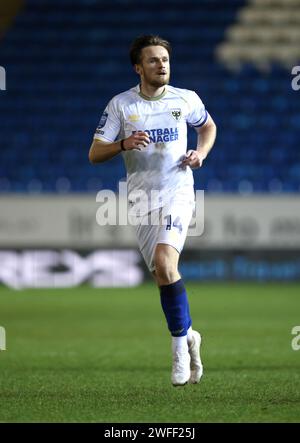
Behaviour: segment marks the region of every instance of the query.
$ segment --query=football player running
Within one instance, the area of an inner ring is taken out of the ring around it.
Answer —
[[[131,62],[140,79],[140,84],[112,98],[102,116],[89,152],[89,158],[92,163],[101,163],[119,154],[123,156],[127,172],[129,215],[133,218],[138,244],[142,255],[159,288],[162,307],[172,339],[172,349],[173,359],[171,381],[174,386],[181,386],[187,383],[198,383],[203,373],[203,368],[200,356],[201,334],[193,329],[186,289],[178,270],[179,257],[184,245],[195,204],[193,174],[191,169],[201,167],[214,143],[216,135],[216,126],[198,95],[193,91],[169,86],[171,46],[169,42],[157,36],[146,35],[137,38],[133,43],[130,50]],[[197,147],[187,150],[187,123],[197,131]]]

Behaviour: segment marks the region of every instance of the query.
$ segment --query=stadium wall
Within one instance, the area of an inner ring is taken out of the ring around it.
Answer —
[[[76,286],[86,283],[96,286],[133,286],[141,283],[150,276],[138,251],[133,227],[127,223],[126,210],[126,200],[121,198],[104,210],[106,202],[93,194],[73,195],[38,195],[28,196],[11,194],[0,198],[0,283],[16,288],[31,287],[57,287]],[[276,196],[264,195],[248,196],[226,195],[205,196],[204,205],[199,203],[194,223],[202,228],[204,214],[204,229],[202,235],[195,229],[190,230],[181,259],[180,271],[186,280],[200,281],[249,280],[270,281],[292,281],[300,279],[300,203],[296,196]],[[112,224],[100,225],[109,219]]]

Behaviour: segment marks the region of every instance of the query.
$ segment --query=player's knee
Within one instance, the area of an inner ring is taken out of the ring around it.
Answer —
[[[155,252],[154,259],[156,280],[159,286],[162,285],[166,285],[176,282],[180,277],[178,271],[178,253],[170,247],[163,245],[158,245]]]
[[[178,278],[178,272],[177,268],[169,264],[164,262],[158,261],[156,264],[155,271],[157,282],[161,285],[165,285],[170,284],[177,280]]]

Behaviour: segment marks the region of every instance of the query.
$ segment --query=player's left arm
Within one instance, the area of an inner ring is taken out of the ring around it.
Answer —
[[[214,144],[216,138],[216,134],[217,130],[216,125],[209,114],[207,120],[204,125],[200,127],[195,129],[198,135],[197,140],[197,146],[196,150],[188,150],[186,154],[186,158],[182,161],[182,166],[186,166],[188,165],[192,168],[197,168],[201,167],[204,160],[212,148]]]

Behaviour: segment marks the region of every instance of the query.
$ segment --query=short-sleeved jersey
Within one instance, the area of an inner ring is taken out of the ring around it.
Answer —
[[[148,209],[153,209],[164,205],[165,201],[169,201],[174,193],[183,192],[190,196],[193,195],[193,175],[190,167],[183,168],[180,166],[187,149],[187,124],[195,127],[199,127],[205,124],[208,114],[199,96],[193,91],[173,87],[169,85],[165,87],[163,94],[152,99],[142,96],[139,85],[112,98],[105,110],[98,125],[94,138],[106,142],[113,142],[118,138],[126,138],[138,131],[144,131],[149,135],[150,144],[141,150],[134,149],[122,152],[127,172],[127,182],[129,201],[143,200],[145,194],[151,203]]]

